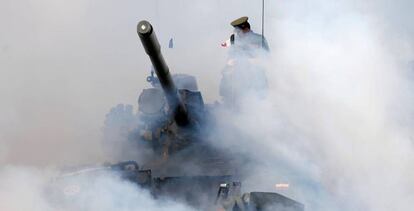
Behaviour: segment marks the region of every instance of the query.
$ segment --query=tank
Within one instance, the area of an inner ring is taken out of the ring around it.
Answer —
[[[104,143],[107,153],[112,155],[112,159],[118,159],[120,163],[106,164],[97,169],[103,169],[113,171],[140,187],[148,189],[154,198],[160,198],[167,197],[187,204],[198,210],[249,210],[304,211],[304,205],[292,199],[277,193],[263,192],[242,192],[242,178],[237,169],[243,166],[243,160],[227,151],[214,147],[208,139],[210,130],[214,127],[214,119],[211,114],[212,106],[205,104],[199,91],[195,77],[184,74],[171,74],[163,56],[153,26],[146,20],[138,22],[137,32],[143,47],[153,66],[152,74],[146,78],[152,87],[143,90],[139,95],[138,102],[138,114],[134,114],[132,106],[118,105],[107,115],[104,130],[105,136]]]

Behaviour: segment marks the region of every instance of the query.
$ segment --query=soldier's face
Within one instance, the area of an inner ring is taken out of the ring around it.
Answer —
[[[234,28],[234,33],[238,35],[240,35],[242,33],[242,29],[237,27]]]
[[[246,28],[244,29],[237,27],[234,28],[234,33],[238,35],[239,36],[243,36],[244,33],[246,33],[251,29]]]

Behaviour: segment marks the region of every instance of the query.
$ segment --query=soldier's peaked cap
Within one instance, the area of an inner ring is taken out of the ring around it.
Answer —
[[[234,27],[239,27],[247,23],[248,19],[248,17],[246,16],[242,16],[244,17],[241,17],[231,22],[231,25]]]

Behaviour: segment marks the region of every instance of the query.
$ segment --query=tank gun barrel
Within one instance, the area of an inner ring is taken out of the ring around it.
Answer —
[[[187,111],[185,105],[182,100],[174,83],[170,74],[169,69],[167,65],[161,52],[161,48],[154,31],[152,25],[148,21],[144,20],[138,23],[137,28],[137,32],[140,38],[142,44],[146,52],[150,59],[165,95],[168,103],[168,105],[173,112],[175,122],[180,126],[185,126],[189,124],[189,119]]]

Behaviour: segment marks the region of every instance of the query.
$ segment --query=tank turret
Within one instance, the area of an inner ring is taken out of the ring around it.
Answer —
[[[138,23],[137,30],[139,36],[142,44],[144,48],[150,59],[165,95],[169,107],[173,113],[177,125],[182,126],[189,126],[189,119],[187,110],[185,106],[170,74],[169,69],[161,53],[161,48],[154,31],[152,26],[149,22],[144,20]]]

